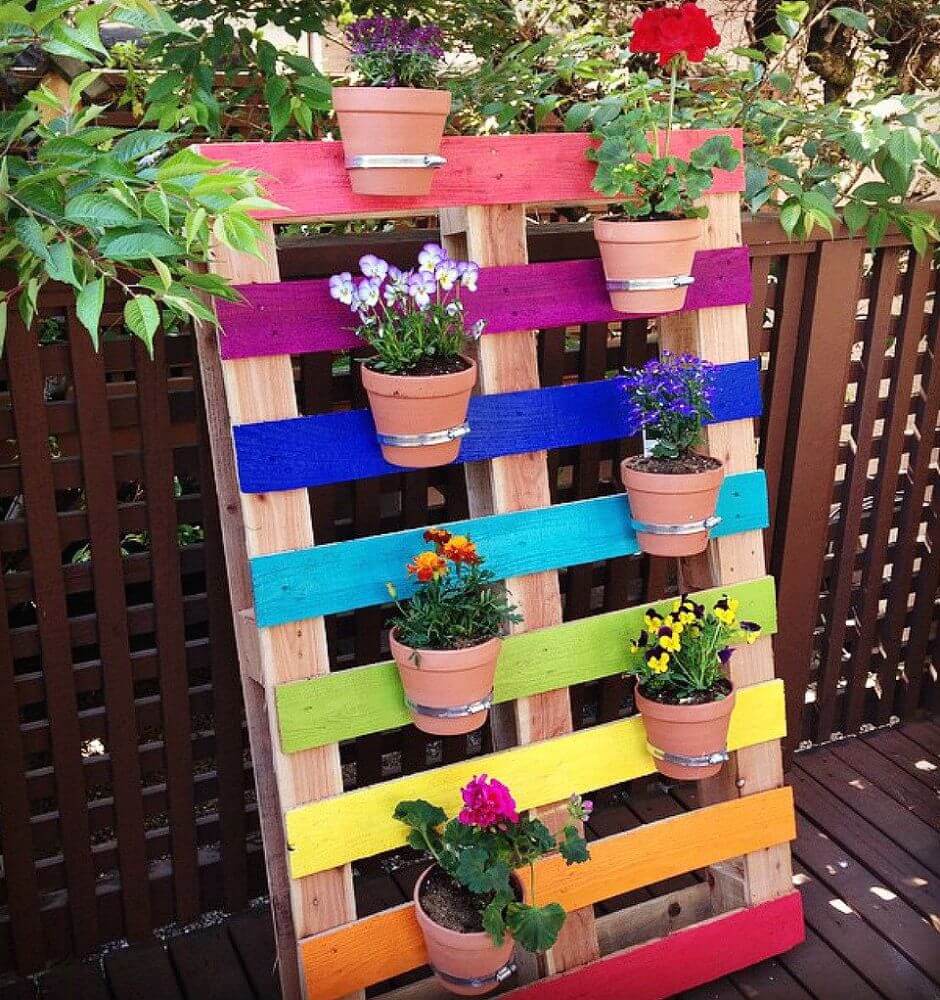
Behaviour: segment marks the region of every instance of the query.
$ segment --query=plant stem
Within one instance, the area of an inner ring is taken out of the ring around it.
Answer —
[[[671,135],[673,126],[674,114],[677,86],[679,56],[672,58],[671,65],[670,92],[669,100],[665,156],[669,157],[671,142]]]

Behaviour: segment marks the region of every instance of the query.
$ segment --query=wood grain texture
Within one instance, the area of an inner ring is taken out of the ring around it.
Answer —
[[[598,259],[481,268],[477,293],[463,295],[467,326],[484,319],[486,334],[592,323],[620,322],[629,317],[612,310],[601,263]],[[331,298],[327,279],[249,285],[240,289],[244,301],[240,303],[219,302],[218,313],[222,328],[221,347],[225,359],[357,349],[364,345],[356,335],[350,309]],[[750,302],[751,287],[746,247],[697,253],[692,273],[696,280],[689,290],[684,310]]]
[[[736,853],[793,839],[796,833],[791,790],[782,789],[678,815],[592,842],[590,862],[569,868],[555,856],[537,863],[536,879],[540,900],[560,902],[567,910],[585,906],[718,862]],[[420,967],[427,962],[423,939],[414,916],[413,904],[409,903],[300,942],[300,953],[311,1000],[334,1000],[349,992]],[[527,872],[520,875],[527,885]]]
[[[787,895],[759,906],[734,911],[641,945],[626,949],[583,968],[546,981],[542,980],[506,994],[514,1000],[597,1000],[601,997],[629,996],[633,1000],[662,1000],[785,952],[802,942],[804,935],[802,903],[799,892],[791,891]]]
[[[462,209],[444,210],[441,215],[442,240],[449,253],[477,261],[483,268],[528,265],[527,225],[524,205],[475,205]],[[469,509],[475,516],[551,508],[551,487],[546,452],[540,449],[516,455],[493,457],[490,461],[465,465]],[[524,326],[500,337],[484,338],[477,346],[479,392],[485,394],[514,393],[540,387],[536,332]],[[569,692],[557,689],[514,701],[511,718],[497,706],[492,712],[491,731],[495,750],[569,734],[574,727]],[[524,632],[560,624],[563,616],[558,573],[540,571],[517,576],[507,574],[505,583],[523,620],[512,625],[512,632]],[[589,908],[571,913],[553,948],[539,959],[540,970],[552,972],[593,961],[600,955],[593,910]],[[543,797],[536,815],[553,832],[559,831],[569,820],[565,806]]]
[[[222,376],[230,422],[252,421],[293,417],[297,411],[290,357],[222,362]],[[275,730],[277,717],[273,691],[275,683],[312,676],[330,670],[323,619],[314,619],[297,626],[271,628],[259,633],[258,666],[265,685],[265,708],[270,732]],[[308,492],[300,490],[264,496],[241,494],[241,513],[245,545],[235,544],[228,558],[243,558],[293,546],[314,544]],[[341,867],[309,879],[288,882],[294,939],[353,919],[356,913],[351,868]],[[281,810],[343,791],[338,748],[334,745],[312,749],[293,755],[284,755],[273,740],[271,758]],[[279,278],[273,227],[268,225],[266,245],[261,259],[216,247],[213,268],[233,281],[246,282]],[[297,969],[296,954],[281,954],[281,964],[292,966],[282,977],[282,987],[289,998],[297,995],[302,985],[291,971]],[[285,900],[277,899],[274,907],[284,907]],[[235,604],[235,614],[244,609]]]
[[[292,874],[294,879],[398,847],[405,842],[405,827],[392,818],[395,807],[401,801],[420,798],[436,803],[452,815],[460,805],[460,788],[476,775],[485,773],[508,784],[520,809],[530,809],[568,798],[571,793],[600,789],[653,772],[641,716],[634,717],[520,746],[312,802],[287,812],[286,825]],[[735,749],[781,738],[785,730],[782,682],[772,681],[738,690],[729,733],[729,748]]]
[[[251,560],[257,623],[265,628],[307,618],[390,602],[386,585],[391,581],[404,599],[414,594],[415,584],[405,568],[415,553],[427,547],[421,528],[255,557]],[[561,622],[541,620],[537,608],[526,609],[518,577],[635,553],[640,551],[631,525],[627,498],[621,494],[445,524],[453,533],[471,535],[486,560],[487,567],[508,586],[530,629]],[[722,520],[712,531],[714,536],[756,531],[767,525],[766,482],[760,470],[724,479],[717,508]],[[271,501],[276,495],[262,495]]]
[[[672,600],[592,616],[550,628],[511,635],[504,643],[495,680],[494,699],[497,704],[625,672],[629,664],[628,637],[639,633],[646,608],[671,609]],[[345,670],[279,686],[276,691],[281,747],[287,753],[408,725],[411,716],[405,706],[397,667],[390,661]],[[777,629],[774,582],[770,576],[755,581],[695,594],[696,599],[709,604],[726,592],[740,599],[744,617],[759,622],[765,634],[774,634]]]
[[[593,140],[585,133],[546,133],[531,135],[445,137],[441,151],[448,165],[436,171],[430,195],[418,198],[374,197],[353,194],[345,166],[341,142],[214,143],[196,147],[203,155],[237,166],[263,172],[267,196],[282,208],[257,213],[259,218],[282,221],[329,217],[367,218],[417,214],[442,207],[538,204],[582,204],[605,201],[592,187],[595,168],[585,155]],[[684,157],[716,133],[712,130],[677,130],[672,137],[672,153]],[[743,162],[734,172],[717,171],[713,192],[741,192],[744,188]],[[740,130],[723,130],[720,134],[729,134],[738,149],[742,148]]]
[[[531,384],[513,388],[492,385],[471,400],[468,418],[472,431],[463,441],[457,462],[463,464],[496,458],[628,437],[639,431],[629,418],[626,395],[620,378],[540,389],[536,378]],[[402,472],[382,459],[370,410],[360,409],[270,421],[246,423],[234,428],[241,489],[246,493],[263,493],[323,485]],[[744,361],[719,367],[713,412],[715,422],[740,420],[761,414],[758,362]],[[516,351],[515,336],[509,334],[480,344],[480,360],[492,350],[500,348],[508,365]],[[481,387],[485,377],[481,367]]]
[[[678,352],[691,352],[713,362],[723,364],[749,356],[746,312],[743,306],[729,306],[663,318],[660,322],[661,347]],[[683,586],[693,589],[757,578],[765,573],[764,545],[759,529],[714,539],[705,554],[682,562]],[[780,746],[770,743],[741,752],[702,790],[707,801],[717,801],[778,787],[784,783]],[[746,902],[758,903],[792,891],[789,848],[776,847],[750,855],[740,862]],[[757,466],[753,422],[747,419],[709,426],[706,431],[706,450],[723,461],[727,473],[745,473]],[[731,194],[710,195],[705,198],[709,210],[703,246],[709,248],[737,246],[742,244],[739,198]],[[739,686],[767,681],[775,675],[770,639],[762,639],[732,659],[729,670],[732,681]],[[791,544],[800,544],[797,536]]]

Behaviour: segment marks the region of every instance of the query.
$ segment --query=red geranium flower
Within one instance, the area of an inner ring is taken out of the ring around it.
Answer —
[[[658,55],[660,66],[665,67],[677,56],[683,56],[690,62],[702,62],[707,50],[718,45],[720,40],[710,16],[694,2],[687,2],[678,7],[667,7],[648,10],[634,24],[634,30],[629,49],[636,53],[652,53]]]

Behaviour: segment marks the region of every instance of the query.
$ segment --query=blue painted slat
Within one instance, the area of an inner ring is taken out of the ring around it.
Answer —
[[[387,582],[392,581],[404,598],[414,593],[414,585],[404,570],[413,555],[424,547],[422,528],[258,557],[251,560],[257,622],[264,627],[388,602]],[[639,549],[630,523],[627,499],[623,494],[447,524],[452,533],[469,534],[477,543],[492,572],[500,579],[635,554]],[[718,512],[723,521],[712,531],[713,538],[763,528],[769,524],[765,475],[762,470],[726,477],[719,497]]]
[[[502,394],[475,396],[471,401],[469,418],[471,433],[463,440],[459,462],[481,461],[500,456],[594,443],[632,436],[638,429],[629,422],[621,378],[610,380]],[[384,461],[376,441],[374,425],[369,411],[365,409],[236,426],[234,430],[241,490],[249,494],[331,484],[402,471]],[[714,412],[716,422],[760,416],[759,361],[751,360],[719,366]]]

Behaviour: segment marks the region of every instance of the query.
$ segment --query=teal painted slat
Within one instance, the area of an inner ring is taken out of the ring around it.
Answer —
[[[386,582],[392,582],[404,598],[413,594],[414,584],[405,571],[412,556],[426,546],[422,538],[423,528],[258,557],[251,560],[257,623],[263,627],[389,602]],[[489,569],[500,579],[634,554],[640,551],[630,524],[627,497],[618,495],[446,524],[451,532],[471,535],[486,560]],[[766,483],[762,470],[726,477],[719,497],[718,512],[723,520],[712,532],[714,538],[764,528],[769,524]]]

